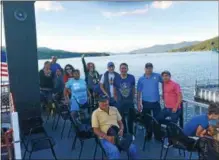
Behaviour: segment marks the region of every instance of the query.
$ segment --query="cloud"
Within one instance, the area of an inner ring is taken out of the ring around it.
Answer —
[[[60,2],[46,1],[37,1],[35,4],[35,8],[36,10],[47,11],[47,12],[50,11],[60,11],[64,10],[64,8],[61,4]]]
[[[102,12],[102,15],[108,18],[115,17],[119,17],[129,15],[139,15],[146,14],[149,10],[151,8],[162,9],[166,9],[170,7],[173,3],[172,1],[155,1],[150,5],[146,5],[142,8],[136,9],[137,10],[127,11],[114,12],[106,11]]]
[[[173,3],[172,1],[156,1],[152,3],[152,7],[154,8],[161,9],[166,9],[170,7]]]
[[[106,18],[117,17],[129,15],[138,15],[147,13],[149,9],[149,6],[147,5],[145,5],[144,8],[140,9],[133,10],[131,11],[127,11],[113,12],[106,11],[102,12],[103,16],[108,17]]]
[[[101,27],[100,26],[96,26],[95,29],[96,31],[100,31],[101,29]]]

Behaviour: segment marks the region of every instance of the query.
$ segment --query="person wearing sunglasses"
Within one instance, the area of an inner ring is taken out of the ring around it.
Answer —
[[[64,69],[64,83],[66,83],[67,82],[69,78],[73,78],[73,74],[74,68],[72,65],[68,64],[67,64]]]

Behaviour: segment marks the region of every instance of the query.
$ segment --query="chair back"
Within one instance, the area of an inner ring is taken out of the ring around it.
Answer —
[[[55,142],[53,138],[51,137],[42,137],[35,139],[31,140],[32,151],[34,152],[46,149],[48,149],[55,145]]]
[[[71,118],[71,114],[69,108],[69,106],[65,104],[61,104],[60,106],[59,104],[58,111],[61,116],[63,120],[70,120]]]
[[[198,143],[199,157],[200,160],[218,160],[219,158],[219,141],[214,140],[213,138],[201,137],[203,138],[200,138]]]
[[[26,135],[29,134],[30,134],[31,130],[32,129],[34,128],[43,126],[43,121],[41,117],[30,117],[30,118],[22,120],[22,124],[21,129],[22,133]],[[39,131],[32,131],[32,134],[36,132],[36,133]]]
[[[176,124],[172,122],[171,122],[167,125],[168,137],[169,138],[170,138],[174,140],[175,138],[177,140],[186,139],[187,137],[184,133],[182,129]]]
[[[167,135],[167,133],[166,128],[163,128],[159,122],[153,117],[151,115],[152,121],[152,129],[153,127],[154,136],[155,140],[162,142]]]
[[[192,150],[196,150],[196,142],[198,142],[194,139],[190,138],[184,134],[183,130],[176,124],[172,122],[170,122],[167,126],[167,133],[169,141],[170,139],[171,144],[172,144],[179,147],[184,148],[191,151]]]

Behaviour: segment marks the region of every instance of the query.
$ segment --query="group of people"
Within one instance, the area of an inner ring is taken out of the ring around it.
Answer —
[[[40,79],[40,88],[42,97],[46,97],[48,104],[49,105],[52,100],[52,95],[56,94],[60,95],[64,95],[66,104],[69,104],[73,119],[81,108],[90,108],[90,106],[94,106],[95,100],[98,100],[98,108],[94,108],[87,113],[91,115],[91,122],[94,132],[100,139],[102,145],[106,152],[109,159],[118,159],[120,155],[118,148],[113,144],[115,143],[113,137],[107,135],[108,129],[113,125],[117,126],[119,129],[118,135],[128,134],[133,135],[134,139],[133,125],[135,120],[135,105],[137,105],[137,110],[143,114],[149,114],[154,116],[161,124],[166,123],[167,119],[172,122],[177,123],[181,114],[182,93],[179,84],[171,80],[171,73],[168,71],[163,71],[161,74],[153,72],[153,63],[146,63],[144,73],[139,79],[136,86],[136,80],[134,75],[128,73],[129,68],[127,63],[121,63],[119,67],[120,74],[115,71],[115,65],[112,61],[107,64],[107,71],[101,75],[96,71],[95,64],[90,62],[86,64],[85,60],[83,55],[82,59],[85,75],[85,79],[80,78],[80,71],[69,64],[66,65],[63,70],[57,62],[57,57],[52,57],[52,62],[46,61],[43,68],[39,73]],[[209,120],[219,120],[219,106],[213,106],[215,105],[209,107],[208,115],[196,117],[186,124],[184,130],[188,136],[198,135],[199,136],[204,134],[209,126]],[[137,152],[135,144],[131,144],[129,149],[130,155],[132,159],[137,159]],[[152,139],[152,127],[147,127],[147,139]],[[164,102],[164,109],[161,109],[160,102],[161,97]],[[162,97],[160,95],[159,85],[162,85]],[[210,121],[211,125],[214,121]]]

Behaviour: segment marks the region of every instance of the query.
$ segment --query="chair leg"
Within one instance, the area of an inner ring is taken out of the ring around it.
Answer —
[[[182,150],[178,149],[178,152],[181,157],[181,151]]]
[[[58,124],[58,123],[60,119],[60,115],[59,113],[58,117],[55,128],[54,128],[56,131]]]
[[[76,134],[72,145],[72,150],[76,149],[75,148],[77,138]]]
[[[25,159],[27,150],[25,148],[24,156],[23,154],[23,159]]]
[[[163,147],[164,143],[163,144],[162,142],[161,147],[160,160],[162,160],[163,154],[164,145]]]
[[[66,120],[64,120],[64,123],[61,134],[61,138],[62,140],[64,130],[65,128]]]
[[[146,142],[147,140],[147,136],[145,134],[143,146],[142,150],[145,151]]]
[[[127,153],[128,160],[130,159],[130,155],[128,150]]]
[[[134,130],[134,134],[136,137],[137,131],[137,124],[135,124]]]
[[[94,152],[93,159],[95,160],[96,156],[97,149],[98,143],[96,143]]]
[[[81,141],[81,147],[79,155],[79,158],[77,159],[80,159],[83,148],[84,144],[84,141]]]
[[[70,136],[70,135],[72,127],[72,123],[71,123],[68,134],[68,139]]]
[[[31,159],[32,151],[31,151],[29,155],[29,160]]]
[[[51,145],[51,149],[54,159],[57,160],[57,158],[53,147]]]
[[[166,160],[167,155],[168,153],[169,147],[168,145],[168,148],[167,148],[165,153],[164,160]]]
[[[56,115],[55,114],[52,125],[52,130],[54,130],[54,127],[56,119]]]
[[[192,156],[192,152],[190,152],[189,159],[190,160],[191,160]]]

